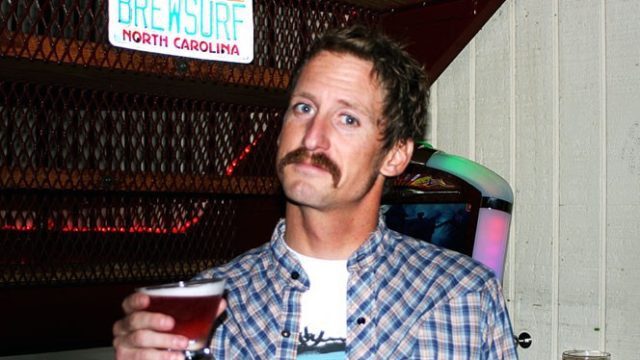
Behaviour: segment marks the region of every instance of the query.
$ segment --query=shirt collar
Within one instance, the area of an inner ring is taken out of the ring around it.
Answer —
[[[365,270],[375,265],[382,260],[389,242],[385,240],[390,236],[390,233],[383,218],[380,214],[377,225],[373,232],[369,235],[368,239],[357,249],[355,253],[350,256],[347,265],[348,271],[356,271]]]
[[[302,290],[306,290],[309,286],[309,280],[300,263],[296,257],[289,251],[287,246],[284,241],[286,229],[286,223],[284,219],[280,219],[275,228],[270,243],[273,264],[273,268],[278,272],[278,278],[283,280],[289,286],[298,287]]]
[[[377,226],[365,242],[350,256],[347,263],[347,267],[350,272],[364,270],[375,265],[384,258],[389,243],[388,239],[391,235],[382,216],[379,216]],[[282,218],[277,224],[273,233],[270,244],[273,260],[276,264],[282,278],[291,279],[294,272],[297,272],[300,277],[296,282],[308,286],[308,280],[298,260],[289,252],[284,240],[284,236],[286,231],[286,222]]]

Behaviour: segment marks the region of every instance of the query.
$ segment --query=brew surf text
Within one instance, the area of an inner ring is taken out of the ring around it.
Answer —
[[[114,45],[141,50],[174,55],[228,61],[249,62],[253,56],[253,29],[252,0],[110,0],[110,40]]]

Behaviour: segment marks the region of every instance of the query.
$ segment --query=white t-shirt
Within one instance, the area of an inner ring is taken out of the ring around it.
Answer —
[[[298,346],[298,359],[320,359],[324,360],[345,359],[346,322],[347,310],[347,285],[348,279],[347,260],[328,260],[309,257],[298,253],[290,248],[288,249],[298,258],[309,279],[310,286],[309,290],[303,293],[301,299],[301,312],[300,325],[301,333]]]

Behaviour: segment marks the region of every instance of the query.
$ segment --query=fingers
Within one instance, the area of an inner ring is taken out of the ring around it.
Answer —
[[[185,358],[180,351],[186,349],[188,345],[188,339],[182,336],[165,333],[147,329],[139,329],[128,332],[124,330],[133,327],[139,326],[141,323],[134,320],[128,323],[126,318],[117,322],[114,326],[114,336],[113,345],[115,349],[116,359],[121,360],[125,359],[136,360],[154,359],[167,360],[181,360]],[[140,318],[149,315],[158,315],[160,314],[147,313],[141,314]]]
[[[180,351],[169,351],[164,349],[183,350],[188,346],[188,339],[183,336],[165,333],[175,327],[173,318],[165,314],[136,310],[148,307],[148,297],[129,296],[123,303],[123,309],[129,311],[128,315],[115,323],[112,330],[114,336],[113,345],[115,349],[116,359],[142,360],[147,359],[163,359],[170,360],[185,359]]]
[[[184,350],[188,345],[188,339],[182,336],[165,333],[161,333],[150,330],[138,330],[127,334],[114,337],[113,345],[116,349],[137,349],[138,351],[142,349],[161,349]]]
[[[113,336],[120,336],[134,331],[147,329],[157,331],[168,331],[172,329],[174,325],[174,321],[173,318],[167,315],[159,313],[154,313],[142,311],[138,311],[130,314],[115,323],[113,327]]]
[[[134,292],[123,300],[122,307],[126,315],[127,314],[136,311],[142,310],[148,307],[150,303],[150,297],[144,293]]]

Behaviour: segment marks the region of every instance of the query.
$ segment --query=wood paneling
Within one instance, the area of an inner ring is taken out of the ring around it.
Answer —
[[[425,1],[421,5],[393,12],[386,13],[382,18],[382,26],[386,32],[406,45],[406,49],[424,65],[430,81],[435,81],[443,71],[462,50],[501,5],[505,0],[447,0],[445,1]]]
[[[144,172],[134,173],[122,171],[75,170],[69,171],[58,170],[53,172],[46,168],[26,169],[4,167],[0,168],[0,183],[12,189],[77,190],[99,191],[103,190],[114,191],[163,192],[209,193],[243,195],[271,195],[279,193],[279,183],[276,178],[263,176],[230,177],[187,174],[189,175],[163,174]]]
[[[605,20],[606,88],[606,136],[603,156],[606,156],[606,212],[607,226],[606,259],[606,346],[618,359],[632,359],[638,357],[638,339],[640,339],[640,312],[638,308],[640,293],[640,40],[640,23],[637,18],[640,13],[640,1],[606,1]]]
[[[600,194],[601,181],[606,175],[600,166],[602,153],[601,142],[601,131],[603,111],[601,88],[602,78],[601,74],[603,45],[601,41],[602,24],[600,3],[573,0],[558,2],[558,64],[556,70],[558,74],[559,145],[558,150],[559,167],[558,220],[559,225],[558,254],[560,260],[558,264],[558,350],[577,348],[601,348],[604,322],[600,315],[601,299],[599,295],[603,289],[600,274],[604,271],[602,257],[599,251],[604,240],[601,236],[601,213],[603,209]]]
[[[436,140],[438,148],[475,159],[500,173],[514,187],[515,203],[506,276],[504,286],[516,335],[525,330],[533,336],[533,346],[519,350],[520,358],[557,360],[563,350],[574,348],[595,348],[611,352],[613,360],[637,358],[640,316],[636,302],[640,294],[640,122],[640,26],[637,20],[640,3],[629,1],[586,2],[575,0],[508,0],[433,85],[433,126],[428,137]]]

